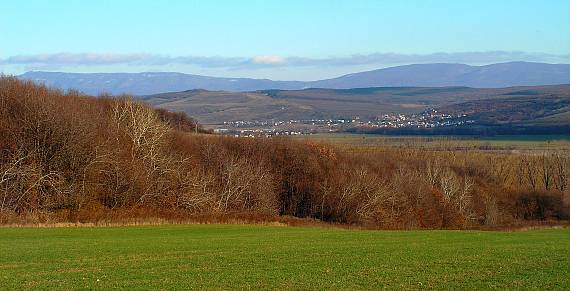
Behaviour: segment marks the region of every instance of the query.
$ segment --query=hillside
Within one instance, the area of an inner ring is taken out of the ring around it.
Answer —
[[[562,94],[558,95],[521,96],[496,99],[486,99],[471,101],[440,107],[440,110],[453,115],[467,115],[469,119],[473,120],[478,124],[524,124],[531,125],[537,123],[544,125],[548,124],[553,125],[570,125],[570,118],[567,117],[570,112],[570,92]]]
[[[443,114],[446,118],[436,117],[436,121],[448,123],[444,126],[423,128],[415,127],[389,128],[377,128],[355,127],[346,130],[352,132],[361,132],[381,134],[414,135],[474,135],[478,136],[509,135],[552,134],[568,134],[570,130],[570,92],[562,86],[555,86],[551,88],[563,89],[563,91],[554,93],[558,90],[548,90],[544,91],[535,87],[519,88],[521,89],[496,95],[492,98],[485,98],[454,103],[436,107],[438,114]]]
[[[293,90],[308,88],[328,88],[332,89],[376,87],[438,87],[461,86],[480,88],[495,88],[517,86],[529,86],[563,84],[570,83],[570,64],[553,64],[518,62],[512,62],[480,66],[472,66],[460,64],[418,64],[393,67],[351,74],[331,79],[305,82],[301,81],[276,81],[265,79],[237,78],[224,78],[175,73],[90,73],[28,72],[18,77],[63,89],[76,89],[85,93],[95,95],[104,92],[115,94],[127,93],[137,95],[144,95],[198,89],[203,89],[215,91],[252,91],[272,89]]]
[[[538,98],[545,96],[565,96],[570,90],[570,85],[555,85],[551,86],[516,87],[493,89],[482,89],[463,87],[441,87],[437,88],[421,87],[398,87],[376,88],[342,89],[269,90],[250,92],[219,92],[200,90],[194,90],[145,96],[144,100],[155,106],[175,111],[181,111],[195,117],[202,123],[221,123],[225,121],[246,120],[265,120],[274,119],[279,120],[325,118],[351,118],[357,116],[364,118],[373,118],[380,115],[390,113],[411,113],[421,111],[427,107],[439,107],[469,101],[484,99],[492,100],[505,98],[531,96]]]

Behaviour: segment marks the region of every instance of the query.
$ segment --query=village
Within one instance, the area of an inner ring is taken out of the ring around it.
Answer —
[[[290,120],[243,120],[224,122],[222,126],[214,129],[214,132],[221,134],[239,137],[258,137],[289,136],[306,135],[330,132],[341,132],[353,128],[391,128],[395,129],[412,128],[427,128],[460,126],[466,124],[470,124],[475,121],[469,120],[467,115],[451,115],[437,110],[433,108],[429,108],[419,113],[407,114],[398,114],[392,113],[370,118],[362,118],[357,116],[350,118],[322,119]]]

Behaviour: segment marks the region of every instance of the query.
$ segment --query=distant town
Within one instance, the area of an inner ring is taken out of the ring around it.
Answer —
[[[288,120],[243,120],[224,122],[222,126],[214,129],[214,132],[226,135],[230,135],[238,137],[264,137],[305,135],[329,132],[340,132],[352,128],[392,128],[396,129],[411,128],[423,128],[450,127],[473,123],[475,121],[469,119],[467,115],[453,115],[441,112],[433,108],[428,108],[420,113],[408,114],[387,114],[369,119],[362,119],[357,116],[350,118],[326,119]]]

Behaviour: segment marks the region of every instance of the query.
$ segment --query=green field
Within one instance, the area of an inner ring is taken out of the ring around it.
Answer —
[[[254,288],[310,289],[431,288],[461,289],[468,288],[497,288],[570,289],[570,229],[558,229],[510,232],[462,231],[375,231],[252,225],[175,225],[171,226],[159,226],[79,228],[0,228],[0,288],[5,289],[111,289],[171,289],[175,288],[238,289]]]

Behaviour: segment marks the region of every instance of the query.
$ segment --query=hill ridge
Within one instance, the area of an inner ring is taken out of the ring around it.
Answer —
[[[348,74],[335,78],[313,81],[284,81],[265,79],[217,77],[173,72],[111,73],[74,73],[35,71],[26,72],[19,77],[62,89],[76,89],[87,94],[95,95],[105,92],[116,94],[126,93],[137,95],[148,95],[167,92],[176,92],[197,89],[240,92],[276,89],[281,90],[297,90],[313,88],[340,89],[379,87],[454,87],[497,88],[520,86],[554,85],[570,83],[570,64],[554,64],[523,62],[508,62],[478,66],[448,63],[418,64],[404,65]]]

